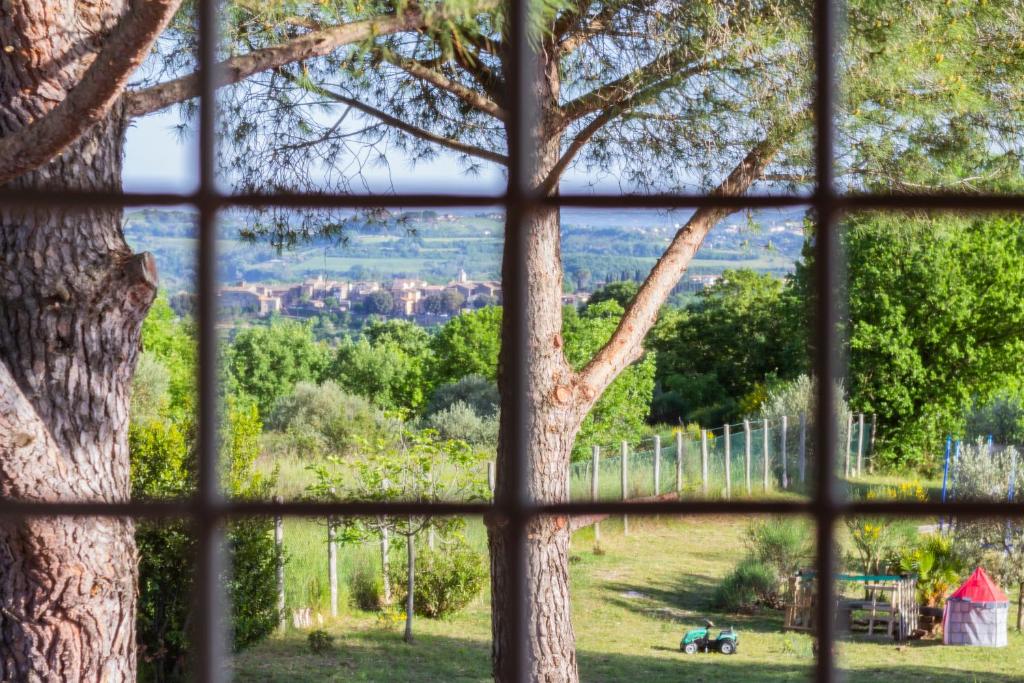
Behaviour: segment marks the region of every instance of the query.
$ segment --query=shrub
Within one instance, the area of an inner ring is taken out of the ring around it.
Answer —
[[[382,604],[383,590],[382,579],[378,570],[365,563],[357,566],[349,578],[350,594],[352,604],[359,609],[366,611],[375,611],[380,609]]]
[[[712,596],[712,606],[723,611],[749,613],[761,606],[777,607],[779,602],[776,577],[774,569],[763,562],[753,558],[747,558],[739,563],[718,586]]]
[[[479,375],[468,375],[455,382],[438,386],[427,405],[424,414],[428,416],[447,409],[457,402],[462,402],[468,404],[477,416],[486,417],[497,415],[499,404],[499,397],[497,387],[495,383]]]
[[[334,641],[334,637],[322,629],[318,629],[310,632],[308,636],[308,644],[312,653],[317,654],[325,654],[333,649]]]
[[[416,614],[430,618],[444,618],[455,614],[468,605],[481,591],[485,583],[487,572],[482,555],[471,549],[464,540],[455,537],[435,551],[427,549],[418,550],[414,591],[414,608]],[[399,605],[403,605],[406,599],[407,569],[404,563],[395,563],[392,570],[393,577],[392,582]]]
[[[267,442],[305,459],[317,459],[325,455],[344,455],[351,451],[359,442],[361,438],[369,437],[381,431],[383,418],[367,399],[346,392],[334,382],[326,381],[319,386],[308,382],[299,382],[292,393],[277,399],[267,423],[269,428],[283,434],[281,438]]]
[[[746,534],[746,543],[750,557],[770,568],[774,572],[777,583],[804,567],[814,556],[813,543],[807,524],[798,520],[781,518],[768,521],[754,522],[748,528]]]
[[[461,401],[457,401],[449,407],[430,415],[426,420],[426,426],[436,430],[440,436],[446,439],[459,440],[478,446],[494,445],[497,441],[498,423],[496,416],[480,417],[471,406]]]

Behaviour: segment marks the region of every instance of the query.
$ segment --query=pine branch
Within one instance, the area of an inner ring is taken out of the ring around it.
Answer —
[[[478,111],[489,115],[504,122],[507,117],[507,112],[490,98],[426,65],[419,61],[399,55],[389,50],[382,49],[377,52],[383,60],[401,69],[413,77],[430,84],[455,96]]]
[[[458,152],[503,165],[507,165],[508,159],[505,155],[439,135],[430,132],[410,124],[381,110],[366,104],[356,99],[320,86],[306,86],[310,91],[339,103],[344,104],[375,118],[386,125],[428,142],[439,145]],[[281,76],[293,83],[297,82],[293,75],[280,71]]]

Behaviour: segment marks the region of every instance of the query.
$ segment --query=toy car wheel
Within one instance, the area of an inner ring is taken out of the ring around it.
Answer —
[[[683,653],[690,655],[696,654],[698,650],[697,644],[695,642],[691,642],[686,644],[683,648]]]
[[[735,645],[731,642],[727,641],[721,643],[719,649],[722,654],[729,655],[734,654],[735,650]]]

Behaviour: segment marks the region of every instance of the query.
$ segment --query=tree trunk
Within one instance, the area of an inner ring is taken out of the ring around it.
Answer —
[[[149,254],[133,256],[123,237],[121,209],[0,209],[0,497],[24,501],[128,501],[130,493],[127,435],[129,394],[140,338],[141,323],[156,292],[156,270]],[[136,553],[132,521],[106,518],[68,517],[0,521],[0,680],[37,681],[129,681],[135,678]],[[127,4],[121,0],[80,3],[40,1],[4,4],[0,43],[15,48],[0,55],[0,136],[13,135],[53,107],[82,75]],[[14,189],[119,190],[125,116],[119,106],[58,159],[7,186]]]
[[[564,502],[571,449],[584,415],[592,404],[592,397],[580,397],[572,369],[564,356],[562,334],[562,266],[560,250],[560,217],[557,207],[545,207],[525,217],[521,224],[506,223],[507,239],[523,230],[526,238],[526,302],[522,302],[528,334],[525,422],[527,426],[525,442],[529,463],[526,485],[531,502]],[[565,518],[547,517],[531,519],[526,530],[526,567],[527,677],[531,682],[572,683],[578,680],[574,632],[571,617],[568,569],[569,526]],[[507,616],[515,599],[509,581],[516,560],[507,527],[499,522],[488,525],[492,582],[492,657],[496,682],[506,682],[515,637]],[[535,84],[542,111],[537,128],[528,134],[537,141],[535,165],[528,169],[530,183],[539,188],[558,159],[560,138],[554,112],[559,95],[557,60],[542,55]],[[509,477],[518,455],[508,450],[517,426],[509,419],[509,411],[502,411],[497,458],[496,500],[508,494]],[[506,342],[516,336],[508,314],[503,319],[499,372],[499,388],[504,406],[515,400],[511,375],[513,347]],[[502,269],[504,281],[510,282],[518,266],[505,249]]]
[[[414,545],[415,537],[411,533],[407,537],[407,586],[406,615],[404,639],[406,643],[412,644],[413,640],[414,589],[415,581],[415,549]]]

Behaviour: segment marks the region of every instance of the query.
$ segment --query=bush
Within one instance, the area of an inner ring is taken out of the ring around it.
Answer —
[[[487,572],[482,555],[474,551],[461,539],[453,538],[436,550],[418,549],[414,593],[414,608],[416,614],[430,618],[443,618],[451,616],[465,608],[481,591],[485,583]],[[405,605],[408,570],[404,563],[395,563],[392,570],[393,584],[398,605]]]
[[[779,603],[775,570],[763,562],[753,558],[747,558],[735,567],[718,586],[712,596],[712,607],[728,612],[751,613],[758,607],[777,607]]]
[[[325,654],[333,649],[334,637],[325,631],[320,629],[310,631],[308,638],[308,644],[312,653],[317,654]]]
[[[773,570],[777,583],[794,574],[806,565],[814,556],[813,543],[807,524],[797,520],[783,518],[751,523],[746,532],[746,544],[751,557]]]
[[[459,401],[469,405],[475,414],[481,417],[489,417],[497,415],[499,404],[498,390],[495,383],[479,375],[468,375],[455,382],[438,386],[427,405],[424,414],[429,416],[449,408]]]
[[[381,608],[383,596],[383,583],[379,572],[367,563],[357,565],[349,579],[350,598],[353,605],[359,609],[366,611],[376,611]]]
[[[383,418],[367,399],[346,392],[334,382],[326,381],[319,386],[308,382],[299,382],[292,393],[277,399],[267,422],[269,428],[281,433],[281,437],[269,439],[265,442],[304,459],[318,459],[326,455],[345,455],[358,445],[361,438],[370,438],[382,429]]]
[[[497,443],[498,427],[498,421],[496,416],[481,417],[471,406],[461,401],[457,401],[448,408],[437,412],[429,416],[425,422],[427,427],[436,430],[442,438],[463,441],[476,446],[492,446]]]

